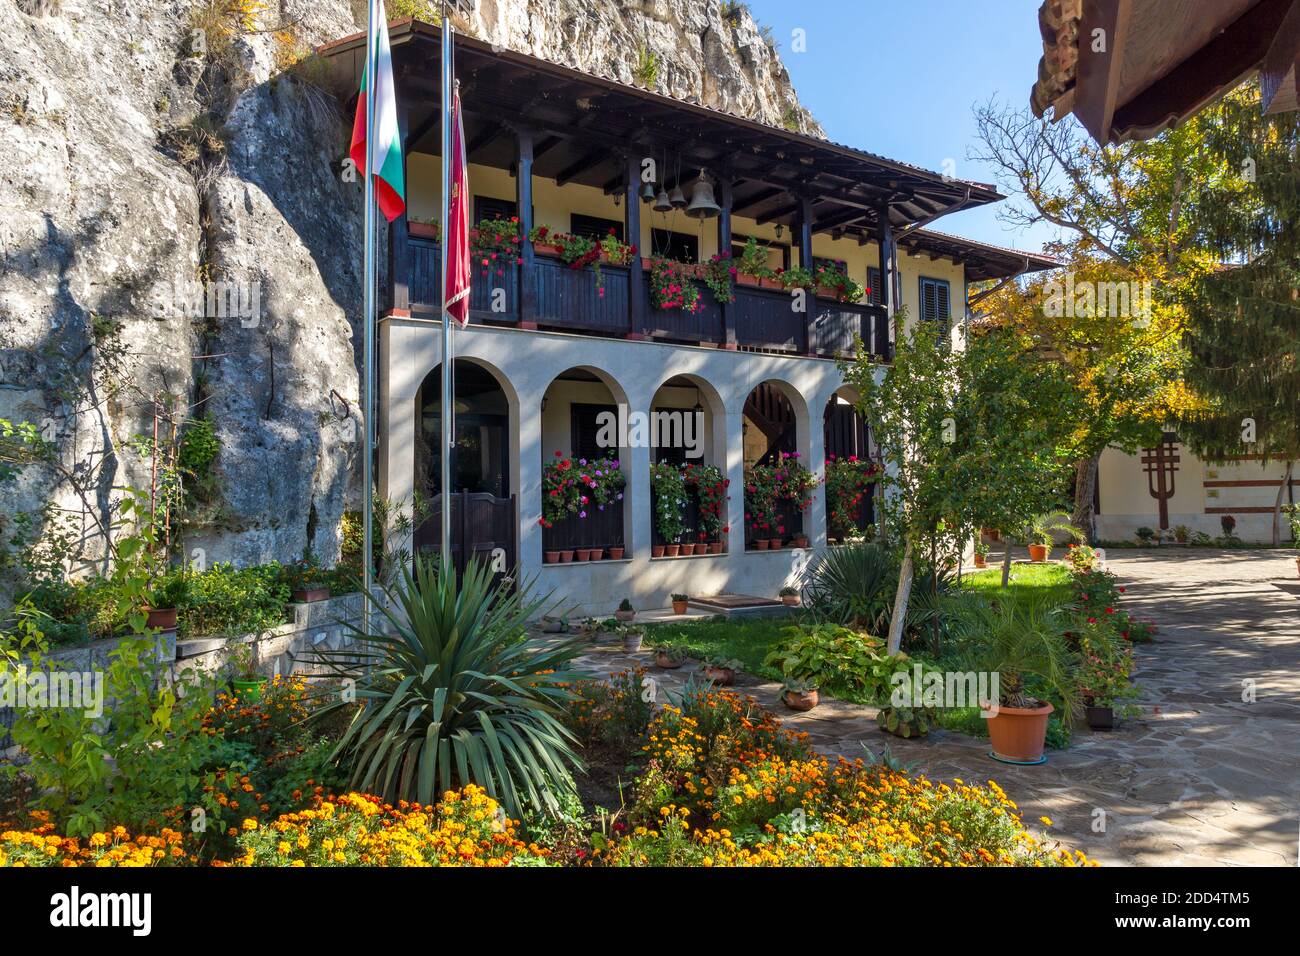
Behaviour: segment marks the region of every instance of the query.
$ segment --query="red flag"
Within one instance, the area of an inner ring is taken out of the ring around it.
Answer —
[[[452,139],[449,213],[447,227],[444,231],[444,240],[447,244],[446,308],[449,315],[464,325],[468,324],[472,268],[469,239],[469,193],[462,113],[459,91],[455,90],[453,101]]]

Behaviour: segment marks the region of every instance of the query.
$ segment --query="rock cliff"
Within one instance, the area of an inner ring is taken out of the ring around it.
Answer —
[[[357,412],[360,292],[360,185],[342,185],[337,171],[350,124],[337,99],[313,81],[311,47],[364,28],[365,0],[0,0],[0,150],[0,419],[34,421],[58,454],[58,465],[29,467],[18,481],[0,487],[0,514],[11,532],[15,516],[51,500],[64,509],[89,558],[101,554],[99,528],[117,488],[157,480],[149,443],[157,414],[163,450],[173,427],[204,416],[213,424],[220,450],[187,494],[183,548],[209,562],[291,560],[310,547],[327,563],[337,558],[339,521],[359,489]],[[776,50],[742,6],[701,0],[479,0],[461,28],[493,43],[776,124],[820,132],[798,102]],[[389,16],[428,10],[417,0],[393,0]]]

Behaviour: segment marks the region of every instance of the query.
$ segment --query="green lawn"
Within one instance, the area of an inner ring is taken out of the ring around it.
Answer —
[[[964,574],[962,580],[963,588],[991,597],[999,594],[1008,593],[1019,602],[1026,602],[1036,599],[1046,600],[1053,604],[1065,604],[1071,599],[1070,572],[1066,566],[1052,563],[1038,564],[1012,564],[1009,586],[1005,593],[1001,588],[1001,568]]]
[[[782,630],[798,622],[798,614],[785,617],[767,618],[744,618],[730,621],[722,617],[690,622],[650,625],[646,630],[646,645],[679,648],[698,660],[713,656],[741,661],[744,672],[778,681],[782,675],[776,669],[763,666],[763,659],[786,637]]]

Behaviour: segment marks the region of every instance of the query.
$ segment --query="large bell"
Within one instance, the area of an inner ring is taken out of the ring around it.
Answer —
[[[661,187],[656,200],[653,210],[661,213],[667,213],[672,211],[674,207],[667,189]]]
[[[701,219],[713,218],[719,215],[721,210],[715,200],[712,183],[704,177],[702,172],[693,189],[689,206],[686,210],[686,215],[692,218]]]
[[[653,183],[648,182],[643,185],[641,192],[641,200],[645,203],[649,203],[654,201],[656,197],[655,187]]]

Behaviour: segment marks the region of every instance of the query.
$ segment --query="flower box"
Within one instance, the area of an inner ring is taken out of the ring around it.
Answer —
[[[440,226],[436,223],[428,223],[414,222],[408,220],[408,235],[414,238],[420,238],[435,241],[440,241]]]

